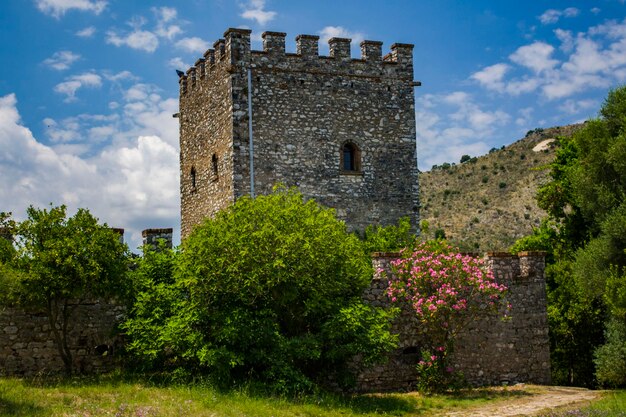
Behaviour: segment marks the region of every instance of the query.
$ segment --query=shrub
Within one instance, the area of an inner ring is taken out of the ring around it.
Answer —
[[[241,197],[233,205],[197,227],[183,244],[174,273],[176,293],[171,314],[159,328],[157,348],[168,352],[168,363],[195,373],[209,372],[218,384],[253,378],[279,390],[299,391],[311,388],[315,382],[326,381],[332,376],[339,382],[347,383],[350,374],[349,361],[359,354],[365,366],[383,357],[384,353],[395,346],[396,339],[389,331],[390,312],[364,304],[360,297],[372,278],[371,260],[358,236],[346,232],[345,225],[334,217],[334,210],[319,207],[312,199],[305,203],[298,191],[279,188],[272,194],[255,198]],[[139,349],[139,354],[152,354]]]
[[[443,241],[432,241],[419,244],[412,250],[406,250],[401,258],[392,262],[392,272],[389,279],[388,295],[392,302],[404,305],[414,312],[423,332],[424,340],[423,359],[417,364],[420,375],[419,387],[423,391],[431,392],[445,390],[458,381],[458,376],[454,374],[447,361],[453,349],[456,336],[469,323],[481,317],[502,312],[506,315],[510,306],[504,301],[505,286],[497,283],[492,274],[483,264],[483,260],[460,254]],[[377,273],[384,274],[384,270]]]
[[[413,245],[416,236],[411,230],[411,225],[409,217],[404,217],[399,220],[397,225],[390,225],[385,227],[378,225],[375,226],[371,225],[367,227],[364,233],[364,244],[366,253],[370,254],[374,252],[389,252],[398,251],[402,249]],[[426,227],[429,222],[421,221],[426,223]]]
[[[614,318],[608,322],[605,333],[606,340],[605,344],[596,349],[594,362],[596,366],[596,377],[601,385],[613,387],[622,387],[626,386],[626,326],[622,320]]]
[[[506,188],[507,184],[506,182],[500,182],[499,184],[499,188],[502,189]]]

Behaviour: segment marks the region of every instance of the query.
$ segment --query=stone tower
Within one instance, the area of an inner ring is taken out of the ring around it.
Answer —
[[[360,59],[350,58],[350,39],[334,38],[329,40],[330,56],[320,56],[318,52],[318,36],[300,35],[296,37],[297,53],[285,53],[285,33],[263,32],[263,51],[251,51],[249,29],[228,29],[220,40],[180,77],[180,162],[182,237],[187,237],[195,225],[246,194],[266,194],[278,183],[298,187],[304,196],[334,209],[352,230],[362,230],[369,224],[392,224],[402,217],[410,215],[414,229],[417,224],[419,203],[416,153],[414,91],[412,50],[413,44],[393,44],[389,54],[382,56],[382,42],[362,41]]]

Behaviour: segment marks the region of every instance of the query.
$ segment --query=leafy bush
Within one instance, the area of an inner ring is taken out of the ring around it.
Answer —
[[[370,254],[374,252],[391,252],[398,251],[404,248],[412,246],[416,238],[416,234],[412,232],[410,220],[407,216],[399,220],[397,225],[391,225],[384,227],[379,225],[373,226],[371,225],[366,228],[364,235],[364,244],[366,253]],[[428,224],[426,221],[426,228]]]
[[[151,358],[166,356],[169,364],[183,367],[191,372],[208,372],[217,382],[228,383],[235,380],[256,379],[281,390],[305,390],[332,377],[339,383],[348,383],[350,372],[348,362],[358,354],[366,365],[382,358],[382,354],[396,346],[396,337],[389,333],[390,312],[364,305],[361,294],[370,283],[372,275],[371,260],[358,236],[346,232],[345,225],[336,219],[332,210],[320,207],[312,200],[305,202],[297,191],[278,188],[273,194],[256,198],[242,197],[232,206],[197,227],[183,244],[174,273],[176,292],[168,316],[158,327],[156,336],[150,331],[133,333],[144,340],[135,341],[136,353]],[[151,345],[152,338],[159,342]]]
[[[595,353],[596,376],[601,384],[605,386],[616,387],[622,387],[626,386],[626,325],[622,320],[612,319],[607,324],[605,333],[606,343],[597,349]]]
[[[156,251],[149,246],[145,246],[142,257],[136,258],[130,276],[132,284],[132,304],[129,309],[128,317],[122,326],[129,338],[126,348],[132,354],[139,354],[144,360],[138,363],[131,360],[128,365],[132,368],[139,367],[145,370],[162,369],[168,358],[166,354],[167,339],[163,331],[168,321],[174,314],[174,308],[184,295],[175,284],[174,273],[178,252],[165,247],[161,241]]]

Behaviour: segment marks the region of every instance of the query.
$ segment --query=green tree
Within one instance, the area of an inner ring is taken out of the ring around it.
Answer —
[[[126,257],[127,251],[126,246],[120,242],[119,235],[105,225],[100,225],[87,209],[79,209],[74,216],[66,217],[66,206],[38,209],[31,206],[27,210],[27,219],[16,226],[16,252],[10,266],[17,272],[11,275],[12,302],[29,307],[41,308],[47,315],[53,338],[65,367],[66,374],[71,374],[73,368],[72,355],[68,341],[68,334],[72,327],[76,306],[86,299],[116,295],[123,292],[127,267]]]
[[[158,332],[141,331],[142,325],[137,321],[129,324],[129,332],[137,339],[132,345],[139,356],[151,358],[162,355],[168,364],[199,372],[207,372],[220,382],[248,379],[261,380],[279,390],[305,389],[315,382],[324,381],[333,373],[339,382],[348,374],[348,362],[358,354],[366,364],[381,358],[385,352],[395,346],[396,339],[389,331],[389,313],[365,304],[360,297],[372,278],[371,260],[358,237],[347,232],[344,224],[336,219],[332,210],[321,207],[311,200],[306,203],[297,191],[279,188],[272,194],[255,198],[241,197],[233,205],[197,227],[184,242],[174,270],[175,294],[169,294],[173,304]]]
[[[548,249],[551,263],[546,270],[548,278],[549,315],[551,326],[553,368],[556,372],[555,382],[582,385],[594,385],[593,366],[579,367],[580,363],[593,364],[593,350],[603,343],[602,324],[609,318],[626,323],[626,317],[620,313],[626,291],[626,277],[619,273],[626,265],[626,129],[626,86],[610,91],[600,111],[600,118],[589,121],[570,138],[559,138],[560,147],[551,166],[551,181],[541,188],[538,195],[539,206],[548,212],[550,222],[534,232],[533,236],[519,241],[516,249]],[[577,365],[556,360],[558,358],[576,358]],[[606,331],[614,340],[623,333],[615,331]],[[617,350],[604,349],[604,356]]]
[[[126,321],[121,325],[129,338],[126,348],[132,353],[138,354],[143,360],[139,363],[130,362],[131,367],[139,367],[145,370],[162,370],[168,359],[166,352],[166,339],[164,329],[169,319],[175,314],[174,310],[177,304],[184,295],[175,284],[174,273],[177,258],[179,254],[177,250],[168,248],[162,244],[155,250],[146,244],[143,249],[143,256],[134,259],[129,276],[132,287],[131,302]]]
[[[366,253],[370,254],[374,252],[391,252],[398,251],[407,247],[412,247],[416,239],[416,235],[411,230],[411,225],[409,217],[404,217],[399,220],[397,225],[390,225],[385,227],[378,225],[375,226],[371,225],[366,228],[364,235],[364,242]]]

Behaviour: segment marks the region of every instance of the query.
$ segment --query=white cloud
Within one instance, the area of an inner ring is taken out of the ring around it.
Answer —
[[[136,80],[139,78],[133,74],[129,71],[128,70],[124,70],[114,74],[109,73],[105,73],[104,75],[107,80],[114,82],[124,81],[131,80]]]
[[[157,8],[152,8],[152,11],[158,16],[158,20],[161,22],[166,23],[176,18],[177,16],[177,11],[175,8],[167,7],[161,7]]]
[[[324,42],[328,42],[328,40],[334,37],[343,38],[348,38],[352,39],[353,43],[358,44],[363,40],[365,35],[360,32],[353,32],[343,27],[339,26],[326,26],[319,32],[321,40]]]
[[[502,110],[486,110],[476,103],[469,93],[461,91],[457,91],[446,95],[435,95],[429,94],[419,97],[416,101],[416,128],[420,169],[425,170],[438,163],[458,161],[463,154],[476,155],[486,153],[489,148],[487,142],[498,128],[506,125],[510,120],[510,116]]]
[[[584,111],[588,111],[599,107],[599,103],[595,100],[589,99],[581,100],[577,100],[567,99],[563,104],[559,106],[559,109],[567,114],[574,115]]]
[[[125,238],[133,250],[141,243],[140,230],[152,227],[178,227],[179,222],[178,171],[178,150],[171,138],[167,139],[157,134],[138,134],[144,122],[153,122],[161,116],[163,111],[171,111],[171,100],[160,100],[163,104],[152,106],[153,119],[131,124],[127,140],[112,142],[99,151],[92,153],[85,152],[85,143],[63,143],[50,147],[39,142],[28,128],[22,125],[18,111],[15,95],[11,94],[0,98],[0,146],[4,151],[0,155],[0,200],[4,203],[3,210],[13,212],[17,219],[22,218],[26,208],[31,204],[44,208],[51,202],[56,205],[66,203],[71,213],[78,207],[86,207],[102,221],[114,227],[126,228]],[[113,134],[110,126],[102,125],[85,131],[96,139]],[[83,116],[76,118],[79,123],[91,119],[115,119],[108,116]],[[170,114],[166,122],[176,125]]]
[[[72,64],[81,58],[81,56],[70,51],[65,50],[56,52],[49,58],[43,61],[43,64],[52,68],[56,70],[64,70],[69,69]]]
[[[246,19],[252,20],[256,21],[259,25],[264,26],[276,17],[277,13],[278,12],[265,10],[266,2],[265,0],[250,0],[247,4],[243,6],[243,11],[240,16]]]
[[[181,57],[174,57],[168,61],[168,66],[175,69],[182,69],[187,68],[190,66],[184,62]]]
[[[68,11],[73,9],[81,11],[87,11],[95,13],[97,15],[101,13],[107,6],[108,2],[104,0],[36,0],[36,4],[39,10],[46,14],[50,15],[56,18],[60,18],[62,16]]]
[[[549,70],[558,64],[557,60],[551,58],[552,54],[554,51],[554,47],[544,42],[536,42],[521,47],[508,57],[511,61],[519,65],[524,66],[538,73],[544,71]]]
[[[126,23],[133,29],[126,33],[112,29],[106,32],[106,42],[118,46],[127,46],[134,49],[142,50],[148,52],[153,52],[159,47],[161,38],[172,42],[178,36],[182,34],[183,30],[180,25],[185,22],[181,22],[177,19],[178,13],[176,9],[171,7],[151,7],[156,22],[153,26],[147,29],[148,19],[142,16],[135,16]],[[188,39],[199,39],[197,38],[185,38]]]
[[[597,14],[601,12],[601,9],[597,7],[593,7],[592,9],[589,10],[594,14]]]
[[[86,38],[90,37],[94,35],[96,31],[96,29],[94,26],[90,26],[78,31],[75,33],[77,36]]]
[[[569,52],[573,49],[574,45],[574,38],[571,31],[559,29],[555,29],[554,32],[557,37],[561,42],[560,49],[565,52]]]
[[[527,108],[523,108],[518,111],[518,116],[515,121],[516,125],[528,128],[528,126],[531,120],[533,112],[534,112],[534,108],[530,107],[525,107]]]
[[[167,24],[177,18],[177,11],[175,8],[167,7],[160,7],[158,8],[153,8],[151,9],[157,17],[157,27],[155,32],[158,36],[166,38],[170,40],[183,32],[180,26],[176,24]]]
[[[89,87],[96,88],[101,86],[102,80],[100,76],[92,72],[89,72],[69,77],[63,82],[56,85],[54,89],[55,92],[67,95],[64,101],[69,102],[76,100],[76,91],[83,87]]]
[[[149,31],[138,29],[136,29],[125,35],[120,35],[113,30],[107,31],[106,42],[118,46],[127,46],[131,48],[148,52],[154,52],[157,48],[159,44],[158,37],[153,33]]]
[[[569,18],[577,16],[580,12],[578,8],[570,7],[563,10],[550,9],[545,11],[543,14],[538,17],[541,23],[545,25],[550,24],[556,23],[561,17],[565,17]]]
[[[69,142],[79,140],[80,136],[79,132],[75,129],[69,126],[61,126],[54,120],[50,118],[45,118],[43,121],[46,130],[46,134],[50,139],[53,143],[65,142]]]
[[[510,69],[509,65],[503,63],[499,63],[487,67],[471,75],[470,79],[471,78],[477,81],[482,85],[487,88],[493,90],[500,91],[504,90],[505,85],[503,81],[506,72]]]
[[[351,44],[351,48],[353,48],[353,52],[358,48],[360,43],[365,39],[365,34],[361,32],[354,32],[340,26],[327,26],[318,32],[322,43],[321,48],[327,50],[328,48],[327,44],[328,40],[334,37],[341,38],[348,38],[352,40]]]
[[[539,18],[542,24],[547,24],[556,23],[561,15],[561,12],[557,10],[553,9],[549,9],[544,12]]]
[[[549,100],[566,98],[591,89],[608,87],[626,82],[626,19],[620,22],[611,20],[575,35],[566,30],[556,29],[554,33],[561,43],[560,49],[565,58],[561,60],[554,59],[555,47],[545,42],[537,41],[531,44],[522,46],[509,56],[510,63],[500,63],[486,67],[470,76],[482,86],[490,90],[513,95],[539,90],[543,96]],[[575,15],[573,11],[568,15]]]
[[[178,40],[175,45],[179,48],[187,52],[194,53],[203,53],[209,48],[210,44],[206,41],[198,37],[189,37]]]

